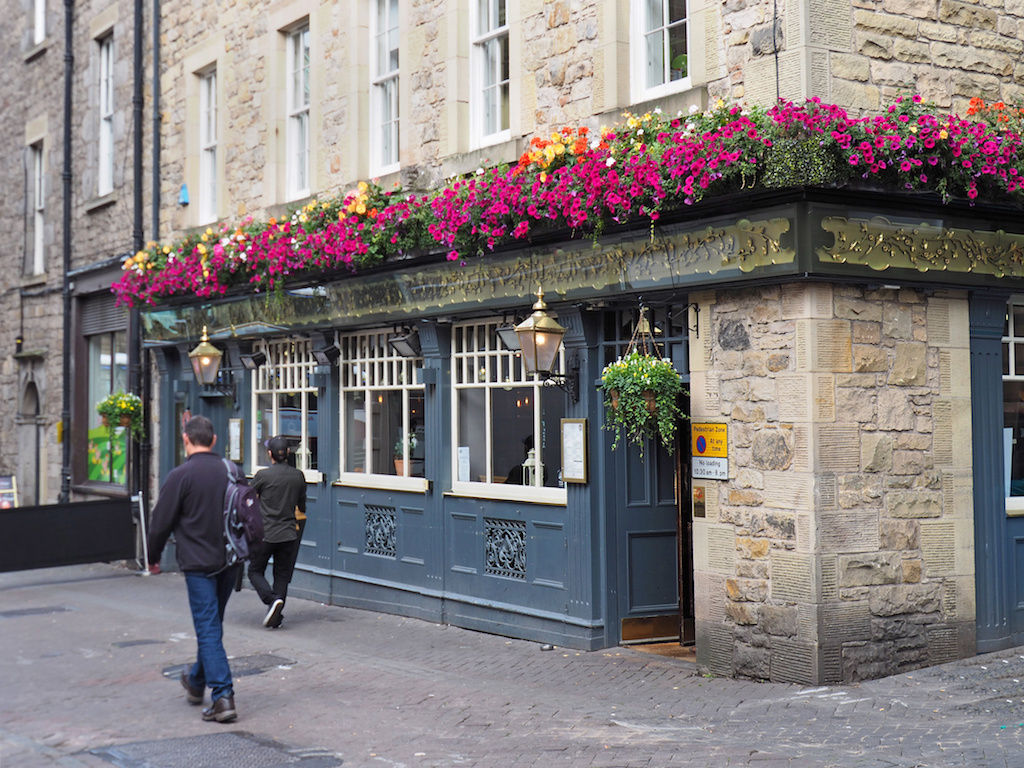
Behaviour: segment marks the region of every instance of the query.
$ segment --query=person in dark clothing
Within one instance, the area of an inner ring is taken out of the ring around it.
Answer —
[[[148,543],[153,562],[158,563],[170,534],[175,534],[177,562],[184,575],[197,641],[197,661],[179,678],[191,704],[202,704],[206,686],[211,688],[211,706],[202,710],[202,719],[228,723],[237,717],[231,671],[223,644],[223,618],[227,602],[238,576],[238,566],[226,568],[223,522],[223,507],[228,475],[222,458],[212,450],[216,440],[212,424],[205,416],[194,416],[185,424],[183,436],[186,461],[168,474],[153,511]]]
[[[300,526],[297,521],[297,515],[305,519],[306,497],[306,483],[303,473],[288,464],[288,441],[282,436],[274,436],[265,443],[272,464],[256,473],[252,485],[260,497],[265,536],[262,545],[249,561],[248,577],[263,603],[269,607],[262,623],[269,628],[278,628],[283,620],[283,611],[301,540]],[[267,582],[265,571],[271,556],[273,560],[273,587]]]

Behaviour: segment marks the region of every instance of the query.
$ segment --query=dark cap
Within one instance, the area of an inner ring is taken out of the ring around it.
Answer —
[[[280,435],[269,438],[264,444],[276,462],[284,462],[287,458],[289,446],[286,438]]]

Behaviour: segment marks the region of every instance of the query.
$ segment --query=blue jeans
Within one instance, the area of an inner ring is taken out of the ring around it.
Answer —
[[[210,686],[213,701],[225,696],[233,696],[231,671],[223,644],[223,618],[227,602],[235,584],[237,573],[237,566],[213,575],[197,571],[184,571],[186,584],[198,647],[197,660],[189,672],[190,684],[201,687]]]

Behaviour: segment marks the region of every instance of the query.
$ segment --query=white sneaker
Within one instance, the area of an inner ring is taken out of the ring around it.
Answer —
[[[264,618],[263,623],[264,627],[268,627],[277,623],[283,610],[284,603],[283,599],[278,598],[274,600]]]

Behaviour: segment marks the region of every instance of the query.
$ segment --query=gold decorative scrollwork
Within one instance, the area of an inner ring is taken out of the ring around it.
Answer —
[[[868,218],[851,218],[832,216],[822,218],[821,228],[833,235],[833,244],[816,249],[819,262],[864,265],[876,271],[891,269],[914,269],[922,273],[941,271],[990,275],[997,277],[1024,277],[1024,235],[995,231],[982,231],[944,227],[926,222],[913,223],[880,216]]]

